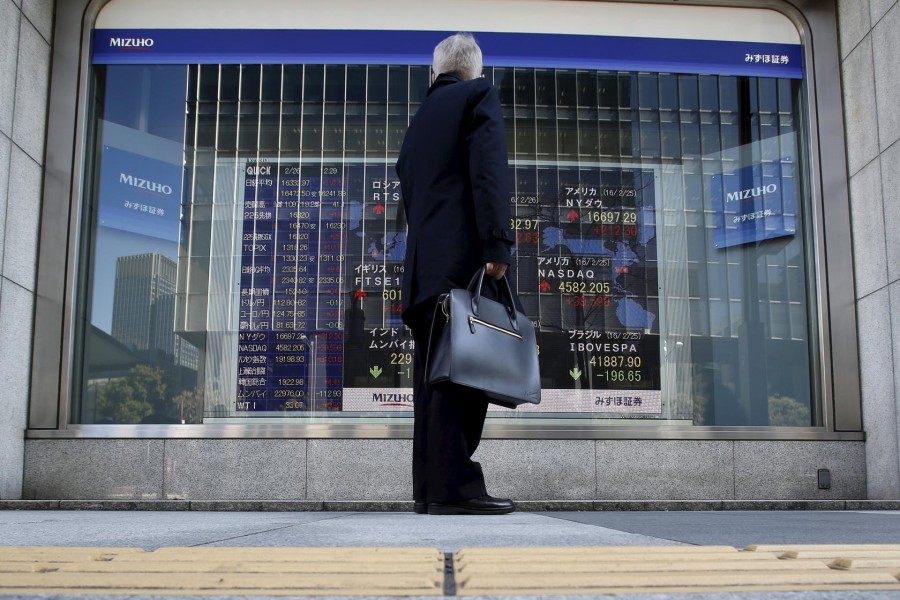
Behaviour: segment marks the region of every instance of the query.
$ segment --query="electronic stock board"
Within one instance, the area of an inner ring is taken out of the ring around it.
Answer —
[[[323,150],[319,153],[260,152],[239,158],[240,177],[235,201],[241,216],[235,327],[237,349],[235,414],[251,416],[297,412],[384,412],[409,410],[412,406],[411,372],[415,347],[400,318],[404,299],[400,295],[406,237],[399,183],[389,157],[348,158]],[[528,316],[534,321],[540,351],[543,403],[519,411],[658,416],[663,412],[660,329],[661,305],[656,242],[660,211],[659,165],[547,158],[543,160],[510,160],[511,223],[516,239],[511,278]],[[238,30],[96,30],[93,62],[109,64],[221,64],[243,62],[248,49],[257,64],[369,64],[372,48],[383,48],[376,61],[391,65],[428,65],[429,51],[447,32],[338,31]],[[484,32],[476,35],[494,64],[511,69],[572,69],[720,74],[796,78],[802,76],[799,44]]]

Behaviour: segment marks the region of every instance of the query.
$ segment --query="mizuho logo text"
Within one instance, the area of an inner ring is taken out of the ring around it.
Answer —
[[[172,187],[168,185],[155,182],[140,178],[120,172],[119,183],[141,189],[145,189],[152,192],[167,195],[172,195],[173,191]]]
[[[726,202],[731,202],[740,200],[744,200],[761,197],[766,194],[774,194],[778,189],[778,185],[773,183],[767,185],[741,190],[734,192],[728,192],[726,195]]]
[[[151,38],[125,38],[115,37],[110,39],[110,47],[125,48],[151,48],[154,44],[154,40]]]

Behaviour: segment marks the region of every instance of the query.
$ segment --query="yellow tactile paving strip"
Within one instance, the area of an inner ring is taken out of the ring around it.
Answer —
[[[135,595],[253,595],[276,596],[373,595],[398,596],[443,595],[444,554],[435,549],[403,548],[163,548],[148,553],[140,549],[84,548],[0,547],[0,594],[112,594]]]
[[[808,545],[750,546],[743,550],[725,546],[497,548],[465,549],[453,554],[453,579],[445,583],[445,555],[436,549],[404,548],[164,548],[150,552],[128,548],[0,547],[0,594],[88,594],[321,596],[328,595],[439,596],[447,591],[461,595],[537,595],[781,591],[900,590],[900,544],[896,545]]]
[[[720,592],[853,590],[900,590],[900,570],[887,561],[900,559],[900,544],[888,546],[811,546],[751,547],[742,551],[728,546],[658,547],[529,548],[521,549],[499,548],[465,549],[455,554],[456,590],[459,596],[533,594],[537,595]],[[882,561],[883,567],[870,562],[857,563],[862,559]]]

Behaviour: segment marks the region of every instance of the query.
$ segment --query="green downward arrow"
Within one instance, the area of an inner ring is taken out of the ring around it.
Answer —
[[[376,366],[370,368],[369,371],[371,375],[375,378],[377,378],[381,375],[383,371],[380,367],[376,365]]]
[[[576,380],[582,375],[582,371],[578,368],[576,367],[569,371],[570,376],[575,380]]]

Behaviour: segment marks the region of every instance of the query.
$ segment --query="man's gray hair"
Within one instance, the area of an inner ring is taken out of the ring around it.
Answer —
[[[453,73],[465,80],[470,80],[481,76],[483,67],[482,52],[474,38],[470,33],[458,33],[441,41],[434,49],[432,69],[436,75],[447,73]]]

